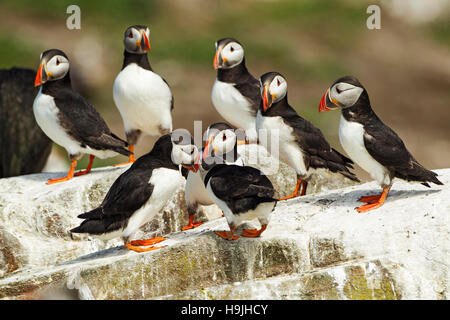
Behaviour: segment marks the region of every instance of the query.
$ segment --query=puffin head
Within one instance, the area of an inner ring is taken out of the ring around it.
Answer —
[[[203,152],[202,158],[204,159],[210,156],[224,155],[233,150],[237,142],[237,137],[233,127],[228,124],[224,122],[217,122],[209,126],[205,132],[206,143]]]
[[[337,109],[338,107],[345,108],[353,106],[360,98],[365,90],[359,81],[355,77],[351,76],[345,76],[336,80],[326,91],[321,100],[319,107],[319,111],[322,112]]]
[[[215,44],[216,51],[213,63],[213,68],[217,70],[218,69],[229,69],[239,64],[243,61],[244,57],[244,50],[242,46],[236,39],[232,38],[225,38],[217,41]]]
[[[285,78],[281,74],[277,72],[270,72],[263,74],[260,78],[260,84],[262,107],[262,112],[266,112],[273,104],[281,100],[286,97],[287,91],[287,82]]]
[[[127,28],[124,34],[124,42],[125,50],[130,53],[140,54],[144,54],[150,50],[150,31],[148,27],[140,25],[134,25]]]
[[[193,139],[191,135],[188,130],[182,129],[177,129],[170,133],[171,145],[172,143],[171,158],[172,162],[176,165],[181,165],[187,169],[194,172],[198,170],[199,166],[200,156],[197,148],[194,143]]]
[[[52,81],[64,78],[69,70],[69,61],[67,55],[62,51],[58,49],[50,49],[41,53],[40,60],[40,65],[37,72],[35,80],[35,87],[39,86],[43,84],[48,81]]]

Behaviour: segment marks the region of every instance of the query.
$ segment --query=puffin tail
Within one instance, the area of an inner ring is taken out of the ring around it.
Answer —
[[[437,178],[438,174],[432,171],[425,168],[419,163],[414,159],[412,159],[412,166],[407,168],[407,170],[401,169],[396,171],[396,176],[402,179],[409,181],[413,181],[422,182],[420,183],[427,187],[430,187],[429,182],[433,183],[437,185],[443,185],[443,183]]]

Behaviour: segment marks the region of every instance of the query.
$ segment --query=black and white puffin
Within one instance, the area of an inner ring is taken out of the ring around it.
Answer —
[[[308,181],[313,169],[323,168],[333,172],[339,173],[348,178],[354,181],[360,181],[348,168],[353,168],[351,160],[341,154],[330,146],[320,130],[307,120],[298,115],[296,111],[289,105],[287,98],[287,83],[284,77],[280,73],[274,72],[270,72],[261,76],[261,92],[262,98],[256,121],[258,130],[265,129],[264,131],[258,131],[259,134],[268,133],[265,137],[259,137],[260,142],[265,145],[269,153],[272,149],[272,139],[277,138],[271,136],[278,133],[278,139],[274,142],[279,144],[279,158],[295,169],[297,176],[297,185],[292,195],[279,199],[283,200],[296,197],[301,186],[302,188],[301,195],[305,195]]]
[[[228,124],[223,122],[211,124],[206,130],[205,135],[206,142],[205,149],[201,152],[198,153],[202,155],[204,150],[205,154],[205,158],[213,152],[217,158],[216,161],[220,158],[222,163],[241,165],[244,165],[244,162],[238,151],[237,143],[238,139],[233,127]],[[201,222],[195,222],[194,219],[199,205],[206,206],[214,204],[205,187],[201,173],[196,170],[192,170],[187,174],[185,189],[185,199],[189,218],[189,223],[181,229],[184,231],[194,228],[202,224]]]
[[[339,128],[339,136],[342,147],[352,160],[369,173],[371,177],[377,181],[383,189],[381,195],[372,195],[360,197],[359,201],[368,203],[357,208],[357,212],[365,212],[380,207],[385,201],[393,182],[394,177],[409,181],[419,182],[430,188],[428,181],[438,185],[444,184],[436,178],[437,174],[425,168],[410,154],[402,140],[393,130],[382,122],[372,109],[367,91],[355,77],[349,76],[344,76],[335,81],[322,97],[319,107],[320,112],[341,108],[341,116]]]
[[[213,63],[213,67],[217,70],[217,77],[212,89],[211,99],[215,108],[222,117],[234,126],[245,130],[247,143],[252,143],[257,142],[257,135],[255,127],[255,119],[260,101],[260,96],[259,81],[250,74],[246,67],[243,47],[236,39],[230,38],[225,38],[217,41],[215,45],[216,51]]]
[[[160,247],[152,247],[142,248],[139,246],[149,246],[165,240],[161,237],[144,240],[130,241],[136,231],[143,225],[154,217],[167,203],[184,180],[179,170],[179,165],[187,166],[191,170],[195,170],[195,162],[198,158],[198,152],[196,146],[190,143],[190,136],[185,139],[178,139],[173,133],[164,135],[157,140],[152,150],[135,161],[131,167],[116,179],[99,207],[77,217],[85,219],[80,225],[70,231],[74,233],[86,233],[106,240],[118,237],[122,238],[127,248],[139,252],[157,249]]]
[[[115,79],[113,87],[113,99],[123,119],[127,140],[130,146],[130,151],[134,151],[134,146],[142,134],[158,136],[172,132],[172,117],[171,112],[173,108],[173,96],[167,82],[159,75],[152,70],[146,53],[150,50],[150,30],[145,26],[135,25],[128,28],[124,34],[124,60],[122,69]],[[135,161],[135,158],[131,155],[128,163]]]
[[[242,233],[243,237],[258,237],[267,228],[270,214],[274,209],[278,200],[273,198],[275,191],[271,182],[264,173],[257,169],[249,166],[224,163],[224,157],[215,155],[214,140],[222,139],[222,131],[215,138],[211,138],[212,143],[205,146],[199,171],[206,189],[209,196],[214,202],[223,212],[226,218],[230,231],[217,231],[216,234],[225,239],[230,240],[235,240],[239,238],[235,233],[237,227],[241,222],[251,220],[257,218],[261,225],[261,229],[244,229]],[[237,143],[237,138],[235,138],[235,143],[234,150]],[[210,148],[214,149],[210,154],[209,150]]]
[[[107,125],[95,108],[80,95],[72,89],[69,68],[69,59],[63,51],[56,49],[52,49],[43,52],[40,57],[40,65],[35,78],[35,86],[41,86],[33,104],[33,110],[37,123],[46,135],[56,143],[64,147],[68,152],[71,162],[71,167],[66,177],[49,180],[46,184],[51,184],[68,180],[75,176],[86,174],[91,170],[94,157],[105,158],[111,157],[121,154],[128,156],[132,153],[125,148],[129,145],[110,131]],[[75,172],[77,161],[83,154],[90,154],[90,161],[85,171]]]
[[[261,225],[261,229],[244,229],[242,233],[243,237],[258,237],[267,227],[269,221],[269,217],[276,205],[277,199],[273,198],[275,191],[271,181],[258,169],[248,166],[243,166],[223,164],[205,164],[203,160],[199,170],[202,173],[207,192],[216,204],[223,212],[226,218],[230,231],[218,231],[215,233],[224,239],[231,240],[235,240],[239,238],[235,233],[237,226],[244,221],[248,221],[257,218]]]

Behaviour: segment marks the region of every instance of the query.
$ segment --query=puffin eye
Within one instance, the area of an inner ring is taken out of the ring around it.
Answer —
[[[224,132],[222,139],[224,142],[227,138],[226,135]]]
[[[277,79],[277,84],[279,87],[281,83],[279,79]]]
[[[128,35],[129,38],[133,38],[133,34],[131,30],[130,31]]]
[[[234,50],[234,48],[232,47],[230,47],[230,51],[233,52]]]
[[[57,67],[60,63],[60,61],[57,57],[56,61],[56,65]]]
[[[336,91],[339,95],[342,91],[343,90],[340,90],[336,85]]]

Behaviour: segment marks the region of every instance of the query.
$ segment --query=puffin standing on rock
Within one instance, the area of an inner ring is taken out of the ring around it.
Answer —
[[[265,129],[268,135],[267,139],[260,139],[261,142],[265,141],[267,150],[270,152],[272,147],[271,142],[272,138],[272,134],[278,133],[279,153],[280,159],[294,168],[297,174],[297,185],[292,195],[279,199],[284,200],[296,197],[301,186],[302,188],[301,195],[305,195],[308,181],[313,169],[317,169],[322,168],[342,175],[354,181],[359,181],[357,177],[348,169],[353,168],[351,160],[341,154],[330,146],[320,130],[307,120],[298,115],[294,109],[289,105],[287,98],[287,83],[284,77],[280,74],[276,72],[270,72],[261,76],[261,91],[262,99],[256,122],[258,130]]]
[[[145,134],[155,136],[166,134],[172,131],[172,119],[171,112],[173,108],[173,96],[169,87],[166,81],[152,70],[148,60],[147,53],[150,49],[150,30],[145,26],[136,25],[128,28],[124,34],[124,60],[122,69],[115,79],[113,89],[113,99],[123,119],[127,140],[130,145],[129,149],[133,153],[134,147],[142,133]],[[131,163],[135,161],[134,155],[130,155],[129,161],[126,163]]]
[[[230,231],[218,231],[215,233],[224,239],[231,240],[235,240],[239,238],[235,233],[237,227],[241,222],[251,220],[257,218],[261,225],[261,229],[244,229],[242,233],[243,237],[259,237],[267,227],[269,221],[269,217],[276,205],[277,199],[273,198],[275,191],[271,181],[258,169],[248,166],[234,164],[224,163],[223,158],[230,160],[231,156],[227,156],[223,153],[220,157],[215,154],[221,147],[217,148],[217,141],[222,139],[227,130],[224,130],[209,139],[207,144],[203,152],[202,160],[199,170],[208,194],[213,201],[223,212],[226,218]],[[226,152],[234,154],[237,147],[237,139],[236,137],[230,141],[234,142],[230,151]]]
[[[213,150],[216,156],[221,156],[224,164],[225,163],[240,165],[244,165],[243,160],[237,152],[237,137],[232,127],[226,123],[221,122],[210,125],[206,131],[205,157]],[[203,223],[194,221],[194,216],[198,209],[199,204],[200,205],[206,206],[214,204],[205,187],[200,171],[188,171],[185,188],[185,199],[190,222],[182,228],[183,231],[198,227]]]
[[[420,182],[429,188],[428,181],[438,185],[444,184],[436,178],[437,174],[425,168],[412,156],[399,136],[390,128],[382,122],[372,109],[367,91],[355,77],[346,76],[336,80],[322,97],[319,107],[320,112],[341,108],[341,116],[339,128],[339,136],[342,146],[348,155],[377,181],[383,189],[381,195],[372,195],[360,197],[359,201],[368,203],[357,208],[357,212],[365,212],[380,207],[385,201],[395,177],[403,180]]]
[[[35,78],[35,86],[41,86],[33,104],[33,110],[37,123],[46,135],[56,143],[64,147],[68,152],[71,162],[71,167],[66,177],[48,180],[47,184],[51,184],[69,180],[74,176],[84,175],[91,170],[94,157],[105,158],[111,157],[121,154],[128,156],[133,154],[125,148],[129,145],[111,132],[104,120],[91,104],[80,95],[72,89],[69,68],[69,61],[67,56],[62,50],[52,49],[42,53],[40,59],[40,65]],[[83,154],[90,154],[89,164],[85,170],[75,173],[77,161]]]
[[[259,81],[250,74],[246,67],[243,47],[236,39],[230,38],[225,38],[217,41],[215,45],[216,51],[213,63],[213,67],[217,70],[217,77],[213,87],[211,97],[214,107],[223,118],[237,128],[243,128],[246,132],[246,143],[257,143],[257,133],[255,127],[255,118],[260,102]]]
[[[78,216],[84,220],[81,225],[69,231],[76,233],[86,233],[106,240],[121,236],[127,249],[139,252],[154,250],[160,247],[141,248],[140,246],[150,246],[165,240],[161,237],[144,240],[130,241],[135,232],[143,225],[149,221],[163,208],[183,182],[184,178],[179,171],[179,165],[185,166],[191,170],[196,170],[196,160],[198,160],[198,152],[196,147],[190,143],[191,137],[179,140],[172,134],[166,134],[158,139],[150,152],[136,160],[131,167],[116,179],[99,207]]]

